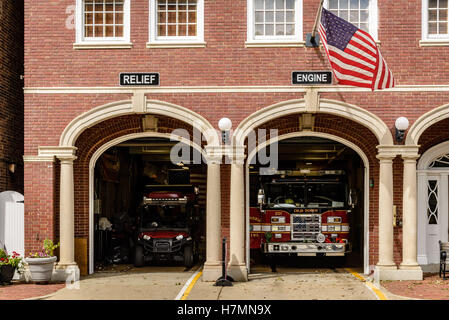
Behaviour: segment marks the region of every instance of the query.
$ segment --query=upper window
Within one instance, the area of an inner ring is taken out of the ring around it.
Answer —
[[[328,10],[334,14],[358,27],[358,28],[367,32],[377,41],[377,0],[325,0],[325,6]]]
[[[254,43],[267,44],[273,43],[276,44],[300,42],[303,38],[302,33],[302,0],[248,0],[248,44]]]
[[[129,45],[130,40],[129,5],[130,0],[77,0],[77,45],[84,45],[98,46],[107,45],[122,45],[124,44]]]
[[[448,17],[448,0],[424,0],[423,2],[422,23],[423,35],[423,40],[449,40]]]
[[[204,46],[203,15],[203,6],[204,0],[150,0],[150,33],[149,46]]]

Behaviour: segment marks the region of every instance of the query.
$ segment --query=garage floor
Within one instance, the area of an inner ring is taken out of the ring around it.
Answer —
[[[236,283],[231,287],[216,287],[210,282],[203,282],[200,278],[193,286],[186,297],[187,300],[259,300],[263,299],[274,300],[352,300],[375,300],[379,297],[359,279],[345,269],[332,269],[328,268],[316,269],[294,268],[278,268],[278,273],[272,273],[268,267],[260,266],[258,269],[254,268],[247,283]],[[137,268],[127,265],[122,265],[82,278],[78,287],[61,289],[48,300],[174,300],[192,277],[199,266],[187,270],[183,267],[153,266]]]

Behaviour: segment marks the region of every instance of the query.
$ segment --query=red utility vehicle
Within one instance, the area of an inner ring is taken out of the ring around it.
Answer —
[[[150,191],[144,196],[142,204],[140,208],[140,214],[137,244],[136,243],[134,262],[135,266],[139,267],[150,261],[172,261],[183,262],[186,267],[192,267],[197,256],[198,240],[198,229],[195,222],[198,218],[197,193],[197,188],[193,186],[180,185],[166,186],[152,186],[152,189],[160,189],[156,191]]]

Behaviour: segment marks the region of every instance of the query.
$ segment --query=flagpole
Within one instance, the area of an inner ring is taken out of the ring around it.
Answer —
[[[321,15],[322,8],[323,6],[324,0],[321,0],[320,5],[318,9],[314,25],[312,33],[312,37],[314,38],[317,30],[318,25]]]
[[[319,45],[319,41],[316,41],[316,33],[321,16],[322,9],[324,2],[324,0],[321,0],[317,12],[316,18],[314,24],[313,29],[311,34],[307,34],[307,38],[306,45],[308,47],[318,47]]]

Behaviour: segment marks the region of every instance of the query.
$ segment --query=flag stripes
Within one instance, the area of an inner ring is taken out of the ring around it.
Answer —
[[[388,67],[372,37],[366,32],[358,28],[346,21],[340,18],[323,8],[322,11],[321,22],[318,29],[319,34],[335,76],[340,84],[376,89],[382,89],[394,87],[394,78],[392,72]]]

